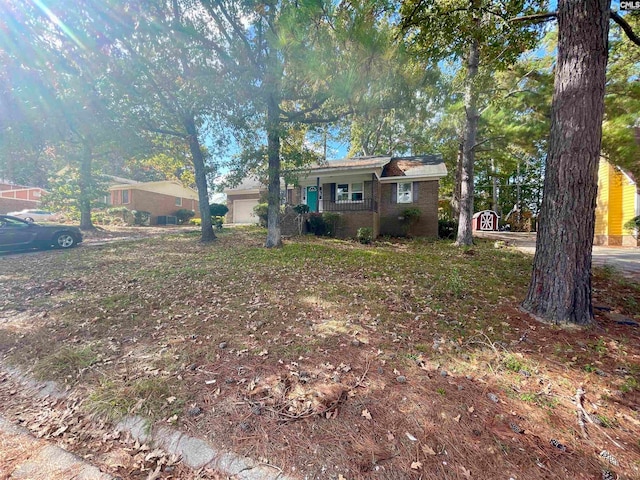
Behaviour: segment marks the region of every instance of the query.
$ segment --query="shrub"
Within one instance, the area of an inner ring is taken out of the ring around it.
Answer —
[[[300,215],[305,214],[309,212],[309,206],[304,204],[299,204],[292,207],[293,211]]]
[[[193,210],[185,209],[178,209],[174,214],[174,216],[176,216],[178,224],[182,225],[189,222],[189,220],[195,216],[195,212]]]
[[[201,224],[201,218],[191,218],[189,222],[191,225],[200,226]]]
[[[313,234],[317,236],[323,236],[327,234],[327,226],[322,214],[315,212],[309,214],[308,223],[308,231]]]
[[[266,203],[259,203],[259,204],[255,206],[253,210],[254,210],[255,215],[257,216],[259,220],[259,224],[264,227],[267,226],[268,216],[268,204]]]
[[[147,226],[150,225],[151,213],[152,212],[144,211],[133,211],[130,213],[132,213],[134,217],[134,221],[135,225],[143,226]]]
[[[357,230],[357,238],[360,243],[365,244],[371,244],[373,240],[373,229],[369,227],[362,227]]]
[[[326,235],[333,237],[335,237],[339,228],[341,227],[343,222],[343,218],[341,214],[336,212],[323,212],[322,217],[326,226]]]
[[[438,222],[438,237],[445,239],[454,239],[457,233],[458,226],[457,222],[452,220],[440,219]]]
[[[624,224],[624,228],[627,230],[632,231],[636,229],[640,229],[640,216],[636,216]]]
[[[223,217],[227,214],[229,209],[226,205],[214,203],[209,206],[210,214],[213,217]]]

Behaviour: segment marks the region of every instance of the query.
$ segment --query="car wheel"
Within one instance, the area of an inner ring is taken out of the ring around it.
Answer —
[[[34,222],[34,219],[31,217],[25,217],[25,219],[24,220],[28,222]]]
[[[61,233],[57,234],[54,240],[54,246],[57,248],[62,248],[64,249],[73,247],[76,243],[75,238],[70,234],[66,232]]]

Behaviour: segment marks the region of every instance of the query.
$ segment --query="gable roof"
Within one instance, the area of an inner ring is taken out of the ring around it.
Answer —
[[[409,177],[414,178],[441,178],[447,175],[447,169],[440,154],[428,155],[402,157],[380,156],[354,157],[345,159],[328,161],[320,164],[313,164],[298,171],[304,176],[327,174],[335,175],[340,173],[371,172],[376,174],[381,181],[385,178]]]
[[[447,170],[441,155],[429,155],[405,157],[395,157],[383,168],[381,181],[384,182],[398,179],[398,177],[419,178],[441,178],[447,175]]]

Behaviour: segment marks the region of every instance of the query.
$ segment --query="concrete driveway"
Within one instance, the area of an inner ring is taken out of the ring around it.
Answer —
[[[599,266],[605,266],[609,265],[627,277],[640,282],[640,247],[616,247],[594,246],[592,252],[592,260],[594,265]],[[519,250],[532,255],[535,253],[536,237],[536,233],[508,232],[478,232],[474,232],[474,237],[505,241],[511,246],[515,247]]]

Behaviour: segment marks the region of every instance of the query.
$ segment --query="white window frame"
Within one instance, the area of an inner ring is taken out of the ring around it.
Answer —
[[[399,182],[397,185],[397,203],[402,204],[406,204],[413,203],[413,182]],[[400,185],[408,185],[408,190],[402,190]]]
[[[175,206],[177,206],[181,207],[182,205],[182,198],[180,197],[175,197]]]
[[[340,184],[336,183],[336,202],[348,203],[362,203],[364,200],[364,182],[356,182],[352,183]],[[354,200],[354,195],[360,194],[361,198],[357,200]],[[347,189],[340,191],[340,186],[345,186],[346,185]],[[359,190],[354,189],[355,184],[360,186]],[[342,194],[344,198],[340,198]]]

